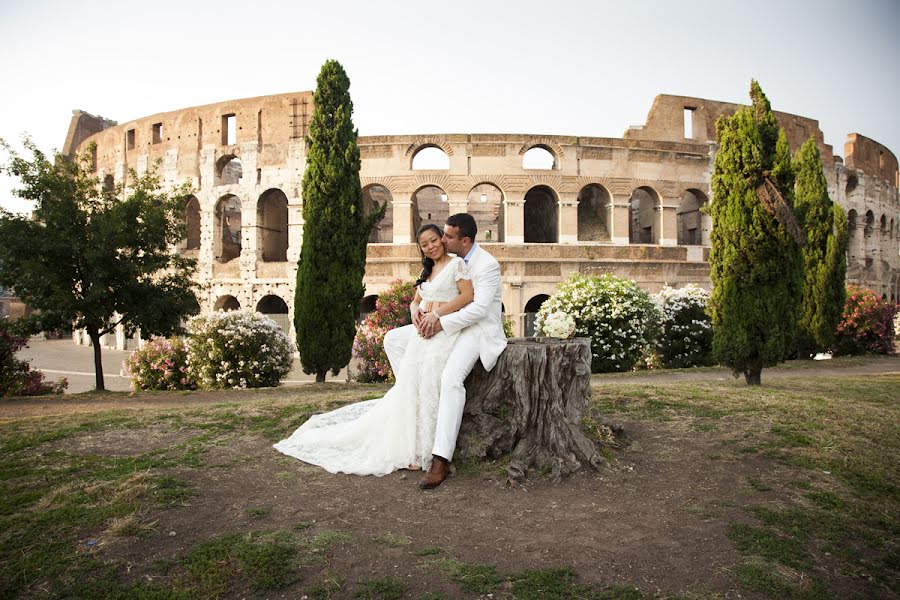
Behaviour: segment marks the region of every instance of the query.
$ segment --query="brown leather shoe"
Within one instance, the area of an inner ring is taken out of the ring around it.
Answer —
[[[419,487],[424,490],[433,489],[439,486],[448,476],[450,472],[450,466],[448,461],[441,457],[434,455],[429,467],[425,475],[419,482]]]

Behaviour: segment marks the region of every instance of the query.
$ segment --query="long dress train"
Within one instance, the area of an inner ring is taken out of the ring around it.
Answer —
[[[440,392],[441,374],[458,334],[449,335],[442,331],[428,340],[416,335],[411,336],[393,387],[382,398],[348,405],[327,413],[313,416],[288,438],[274,445],[275,449],[287,455],[322,467],[330,472],[381,476],[411,465],[428,466],[434,441]],[[458,295],[457,280],[468,277],[463,259],[455,258],[429,282],[422,283],[419,290],[423,302],[446,302]]]

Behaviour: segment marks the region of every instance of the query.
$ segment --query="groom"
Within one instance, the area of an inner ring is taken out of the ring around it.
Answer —
[[[417,305],[411,308],[413,324],[389,331],[384,338],[384,347],[394,372],[398,372],[407,344],[412,335],[420,334],[427,338],[443,330],[450,334],[461,332],[452,349],[441,377],[441,390],[432,460],[429,468],[419,483],[420,489],[432,489],[440,485],[449,473],[449,465],[455,449],[466,398],[464,381],[479,358],[486,370],[490,371],[505,348],[506,341],[501,318],[501,278],[499,262],[475,242],[477,228],[475,220],[468,212],[450,215],[447,220],[442,241],[448,251],[464,258],[474,289],[474,301],[458,311],[441,317],[436,321],[426,320]]]

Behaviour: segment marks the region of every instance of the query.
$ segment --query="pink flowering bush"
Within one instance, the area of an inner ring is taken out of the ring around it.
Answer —
[[[847,296],[842,319],[837,328],[835,354],[853,354],[874,353],[889,354],[893,352],[895,331],[893,320],[898,311],[898,305],[881,298],[872,290],[848,286]]]
[[[54,383],[47,382],[43,373],[37,370],[32,370],[29,363],[16,358],[15,353],[28,345],[26,338],[12,333],[5,323],[0,323],[0,397],[29,396],[63,393],[69,383],[64,377]]]
[[[412,323],[409,308],[415,294],[413,283],[397,280],[383,293],[377,298],[375,311],[371,313],[359,324],[353,346],[353,355],[357,362],[358,370],[354,377],[360,382],[392,382],[395,378],[383,347],[384,337],[388,330]]]
[[[125,369],[131,379],[133,390],[192,390],[197,388],[197,384],[189,372],[187,362],[187,344],[181,339],[168,339],[158,338],[145,344],[143,348],[132,353],[124,363]]]

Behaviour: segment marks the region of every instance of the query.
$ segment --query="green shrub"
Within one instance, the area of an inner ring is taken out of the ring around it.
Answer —
[[[682,368],[712,364],[712,340],[713,334],[711,320],[706,310],[710,295],[707,291],[693,284],[679,289],[666,286],[652,297],[662,317],[660,334],[656,344],[660,365],[665,368]]]
[[[898,305],[881,298],[872,290],[848,286],[842,319],[837,328],[835,354],[893,353],[895,328],[893,320],[898,312]]]
[[[189,324],[188,361],[189,371],[200,387],[206,389],[276,387],[293,366],[293,347],[288,338],[275,322],[260,313],[237,311],[219,311],[211,314],[194,317]]]
[[[414,282],[397,280],[387,290],[377,297],[375,311],[368,314],[358,327],[353,346],[353,355],[357,362],[356,380],[360,382],[389,382],[395,379],[383,346],[386,331],[412,323],[409,308],[415,294]]]
[[[542,330],[543,321],[550,313],[561,311],[571,315],[575,320],[576,326],[575,337],[590,337],[592,352],[592,372],[626,371],[632,369],[655,339],[660,327],[661,315],[648,294],[637,286],[635,282],[607,274],[599,277],[576,274],[560,285],[557,292],[543,303],[538,313],[535,325],[536,330]]]
[[[179,338],[169,339],[157,338],[147,343],[140,349],[132,353],[126,360],[124,365],[135,390],[189,390],[196,389],[197,384],[188,369],[187,352],[187,344]]]
[[[46,395],[44,394],[61,394],[68,385],[67,379],[62,378],[55,383],[46,382],[43,372],[36,370],[32,370],[28,362],[20,360],[15,357],[16,352],[27,346],[27,341],[25,337],[13,333],[6,322],[0,321],[0,397]]]

